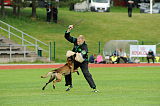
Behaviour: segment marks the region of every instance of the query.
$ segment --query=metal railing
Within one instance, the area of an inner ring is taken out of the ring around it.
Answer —
[[[34,46],[35,50],[35,52],[38,52],[36,51],[41,50],[49,54],[47,57],[49,57],[50,60],[50,51],[49,53],[50,49],[49,45],[43,42],[28,34],[27,34],[20,30],[4,22],[0,20],[0,29],[1,29],[6,32],[8,33],[8,38],[11,39],[11,36],[14,36],[20,39],[21,41],[21,45],[24,46],[26,42],[29,46],[30,45]],[[15,31],[19,32],[21,35],[21,36],[13,32],[15,32]],[[27,36],[28,38],[29,39],[26,38]]]

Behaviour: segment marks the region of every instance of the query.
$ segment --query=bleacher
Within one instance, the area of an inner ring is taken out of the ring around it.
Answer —
[[[13,41],[12,41],[9,39],[1,35],[0,36],[0,63],[16,62],[26,61],[27,62],[33,62],[39,60],[39,61],[43,61],[48,62],[48,59],[47,59],[43,57],[38,56],[37,52],[29,49],[27,47],[31,45],[22,45],[18,44]]]
[[[0,63],[17,62],[22,62],[20,61],[27,62],[31,62],[38,61],[49,62],[51,58],[50,51],[50,46],[47,44],[24,32],[0,20],[0,31],[2,31],[2,33],[0,33]],[[5,35],[2,35],[3,34]]]

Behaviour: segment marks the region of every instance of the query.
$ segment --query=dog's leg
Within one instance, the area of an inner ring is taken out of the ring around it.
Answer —
[[[53,81],[53,89],[55,89],[55,84],[56,82],[60,82],[62,79],[62,74],[58,73],[55,73],[55,78],[57,79]]]
[[[78,71],[78,67],[77,69],[73,70],[73,72],[77,72],[77,75],[80,75]]]
[[[46,84],[42,89],[43,91],[47,85],[55,79],[55,76],[54,73]]]
[[[57,72],[56,82],[60,82],[62,79],[62,74],[58,73]]]
[[[54,85],[55,79],[53,82],[53,89],[55,89],[55,83]]]
[[[46,78],[54,72],[48,72],[48,73],[40,77],[42,78]]]
[[[55,83],[56,83],[54,79],[53,81],[53,89],[55,89]],[[57,76],[57,73],[54,74],[56,79]]]

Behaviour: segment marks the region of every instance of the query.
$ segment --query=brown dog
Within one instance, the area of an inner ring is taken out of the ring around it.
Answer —
[[[62,75],[67,75],[74,72],[77,72],[77,74],[79,74],[78,71],[76,70],[74,70],[74,61],[73,56],[67,58],[67,63],[63,66],[54,70],[53,70],[49,72],[45,75],[41,76],[41,78],[48,78],[46,77],[51,76],[49,80],[46,84],[42,89],[43,91],[47,85],[51,82],[53,81],[53,87],[55,90],[55,84],[56,82],[60,82],[62,79]]]

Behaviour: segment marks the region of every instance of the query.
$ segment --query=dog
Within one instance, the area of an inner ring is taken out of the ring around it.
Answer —
[[[75,71],[74,68],[74,58],[76,57],[73,56],[71,56],[67,58],[67,61],[65,65],[61,67],[54,70],[52,70],[46,74],[41,76],[41,78],[48,78],[46,77],[51,76],[49,80],[42,89],[43,90],[45,90],[45,88],[49,83],[53,81],[53,89],[55,89],[55,85],[57,82],[61,82],[63,74],[64,76],[74,72],[77,72],[78,76],[79,74],[79,73],[77,69]]]

